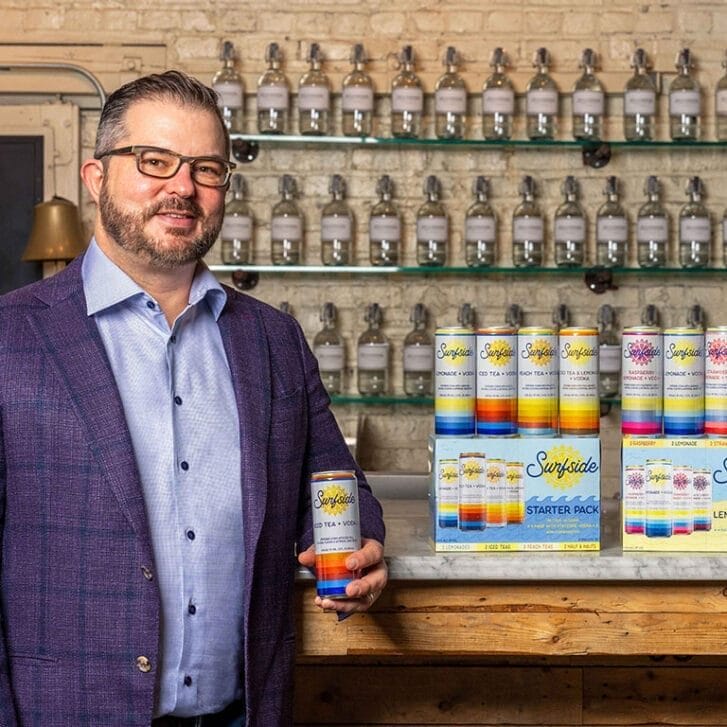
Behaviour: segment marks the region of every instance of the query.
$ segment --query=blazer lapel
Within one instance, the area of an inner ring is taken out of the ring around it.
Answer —
[[[47,308],[39,308],[28,314],[29,321],[41,341],[51,363],[67,390],[70,401],[84,430],[92,452],[106,476],[122,510],[138,537],[151,547],[144,504],[143,493],[122,405],[104,347],[93,318],[87,315],[80,274],[80,264],[76,263],[57,277],[62,279],[49,291],[62,293],[52,297]]]

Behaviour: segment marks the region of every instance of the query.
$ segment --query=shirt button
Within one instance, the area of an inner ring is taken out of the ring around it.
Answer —
[[[182,403],[182,398],[178,395],[174,397],[174,401],[177,405],[181,405]]]
[[[146,566],[142,566],[141,568],[143,575],[146,580],[151,581],[153,580],[153,574],[151,570],[147,567]]]
[[[170,337],[170,342],[172,343],[176,343],[177,338],[176,334],[172,334]]]
[[[194,540],[196,536],[195,535],[194,531],[190,529],[186,533],[187,537],[190,541]]]
[[[188,675],[187,674],[184,678],[184,685],[188,687],[192,685],[192,677]]]
[[[139,656],[136,660],[136,665],[139,671],[144,673],[148,673],[152,668],[150,660],[145,656]]]
[[[148,300],[146,304],[149,309],[153,309],[155,308],[155,304],[154,301],[150,300]]]
[[[188,613],[191,615],[195,615],[196,613],[196,606],[193,604],[191,602],[188,606]]]
[[[180,464],[181,469],[184,471],[188,471],[189,467],[189,465],[187,461],[182,461]]]

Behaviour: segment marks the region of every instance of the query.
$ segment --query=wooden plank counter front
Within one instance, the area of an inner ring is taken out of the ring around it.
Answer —
[[[370,612],[338,622],[332,614],[322,614],[312,605],[315,584],[306,578],[299,581],[297,599],[299,653],[296,677],[296,724],[381,725],[727,725],[727,557],[703,554],[621,554],[615,547],[601,553],[435,554],[427,544],[426,502],[390,501],[385,503],[388,531],[387,549],[392,581]],[[470,569],[479,569],[482,575],[476,579]],[[433,568],[441,577],[432,579]]]

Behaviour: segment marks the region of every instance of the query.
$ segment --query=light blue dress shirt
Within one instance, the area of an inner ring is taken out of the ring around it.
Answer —
[[[96,320],[120,394],[144,493],[162,605],[159,692],[154,714],[188,716],[217,712],[242,695],[243,549],[239,422],[230,371],[217,322],[227,298],[223,288],[204,264],[199,266],[192,283],[188,305],[170,328],[157,302],[113,263],[92,240],[83,262],[82,273],[88,314]]]

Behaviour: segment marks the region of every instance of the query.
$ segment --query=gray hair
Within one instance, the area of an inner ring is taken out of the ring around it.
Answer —
[[[218,98],[214,90],[188,75],[175,69],[159,74],[151,74],[134,80],[122,86],[109,95],[102,110],[98,127],[94,155],[98,157],[116,147],[127,131],[126,124],[126,115],[130,106],[137,102],[149,100],[161,100],[172,101],[183,107],[192,107],[210,112],[217,118],[224,137],[226,157],[230,156],[230,142],[229,133],[218,106]]]

